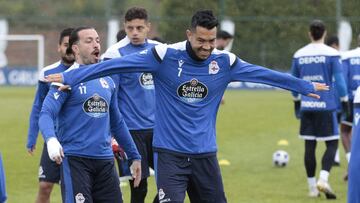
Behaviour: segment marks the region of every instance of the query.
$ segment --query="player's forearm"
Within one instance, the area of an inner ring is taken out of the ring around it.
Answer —
[[[36,143],[37,135],[38,137],[39,128],[38,124],[40,111],[43,103],[43,98],[45,98],[46,94],[46,87],[43,86],[47,84],[44,84],[40,81],[39,81],[37,90],[35,96],[31,112],[29,120],[29,125],[27,143],[27,148],[32,148]]]
[[[338,92],[340,97],[346,97],[348,92],[345,80],[343,76],[342,72],[336,72],[335,74],[334,72],[335,83],[335,87]]]
[[[295,92],[299,93],[303,95],[307,95],[315,92],[315,88],[311,82],[300,79],[288,74],[272,70],[264,67],[249,64],[243,67],[244,71],[240,71],[237,73],[235,73],[236,78],[242,81],[258,83],[261,83],[277,87]]]
[[[39,129],[38,125],[39,115],[40,110],[37,108],[36,110],[36,107],[33,107],[32,110],[31,115],[30,113],[29,126],[27,140],[27,148],[31,148],[36,144],[36,140],[38,135]]]
[[[50,114],[43,111],[42,111],[40,115],[39,122],[39,127],[41,132],[45,142],[47,140],[51,137],[53,137],[55,136],[55,132],[54,121],[51,115]]]

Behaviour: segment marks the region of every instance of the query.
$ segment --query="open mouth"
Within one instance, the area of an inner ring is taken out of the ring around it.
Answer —
[[[98,50],[96,50],[92,52],[92,55],[96,57],[97,58],[99,58],[100,54],[100,51]]]

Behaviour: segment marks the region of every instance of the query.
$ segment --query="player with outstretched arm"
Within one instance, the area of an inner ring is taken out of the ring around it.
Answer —
[[[232,81],[242,81],[263,83],[299,92],[302,94],[318,98],[316,90],[328,90],[325,84],[313,83],[262,67],[245,62],[231,53],[214,49],[215,48],[218,20],[209,9],[196,12],[192,18],[190,27],[186,32],[188,40],[171,45],[158,45],[153,48],[119,58],[113,59],[76,70],[61,74],[57,74],[47,77],[48,81],[62,82],[71,86],[75,85],[81,82],[107,75],[130,72],[152,72],[154,79],[156,100],[154,138],[153,144],[154,150],[154,164],[159,198],[160,202],[183,202],[187,191],[191,202],[214,202],[221,203],[226,201],[220,170],[216,155],[217,150],[216,139],[216,117],[222,96],[228,84]]]

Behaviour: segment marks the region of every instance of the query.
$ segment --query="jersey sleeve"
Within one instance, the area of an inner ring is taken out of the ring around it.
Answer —
[[[291,68],[291,73],[294,77],[299,78],[300,78],[299,67],[298,69],[297,60],[294,58],[293,57]],[[299,96],[298,92],[292,91],[291,92],[295,100],[299,100]]]
[[[238,58],[234,62],[231,67],[231,75],[232,81],[241,81],[265,84],[296,92],[306,95],[316,92],[312,83],[295,77],[289,74],[283,73],[259,66],[248,63]]]
[[[39,123],[39,127],[45,141],[46,141],[51,137],[52,137],[56,136],[55,131],[54,121],[55,121],[63,105],[70,93],[69,92],[59,91],[57,86],[51,86],[51,87],[43,103],[43,105],[40,114]]]
[[[139,160],[142,158],[141,157],[132,138],[128,128],[125,122],[123,117],[120,112],[118,106],[117,96],[114,92],[111,99],[110,110],[110,124],[111,132],[114,137],[120,146],[124,149],[128,156],[130,160]]]
[[[342,71],[346,85],[348,91],[348,95],[353,94],[351,91],[350,86],[350,81],[351,81],[350,77],[350,73],[349,69],[350,67],[349,60],[342,60],[341,67],[342,67]]]
[[[150,49],[147,49],[140,52],[135,53],[118,58],[112,59],[98,63],[86,66],[84,66],[81,68],[68,71],[62,73],[63,83],[71,86],[76,84],[97,78],[110,75],[119,73],[140,72],[156,72],[162,62],[157,51],[154,47]]]
[[[343,98],[347,96],[348,95],[347,88],[345,80],[343,73],[341,60],[339,56],[334,56],[330,58],[331,62],[331,66],[333,69],[333,73],[335,80],[335,87],[339,94],[339,96]]]
[[[26,147],[29,149],[33,148],[36,144],[37,136],[38,136],[39,128],[38,124],[40,111],[44,100],[49,90],[47,83],[44,82],[39,80],[32,107],[29,120],[29,126],[27,139],[27,143]]]

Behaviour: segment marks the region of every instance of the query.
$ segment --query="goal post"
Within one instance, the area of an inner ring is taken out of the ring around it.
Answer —
[[[3,57],[2,62],[0,69],[0,85],[36,85],[38,78],[38,72],[44,67],[45,55],[45,51],[44,36],[39,34],[12,34],[10,35],[0,35],[0,45],[2,46],[1,50]]]
[[[6,40],[7,41],[37,41],[37,58],[38,56],[37,63],[37,67],[38,71],[42,69],[44,66],[44,49],[45,51],[44,44],[44,37],[43,35],[39,35],[33,34],[35,35],[0,35],[0,41]]]

